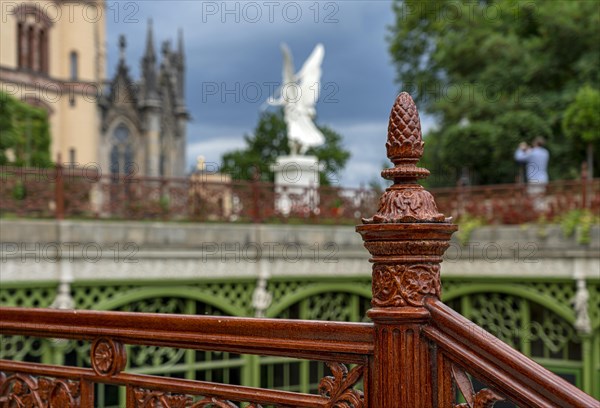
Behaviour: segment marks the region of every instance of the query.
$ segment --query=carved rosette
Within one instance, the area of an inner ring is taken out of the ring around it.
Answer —
[[[126,367],[127,359],[124,345],[120,342],[111,339],[103,338],[99,338],[93,342],[90,353],[92,368],[98,375],[105,376],[113,376],[119,373]]]
[[[382,176],[395,182],[382,195],[377,213],[369,219],[363,219],[363,225],[357,226],[357,231],[362,235],[365,246],[372,255],[373,269],[373,296],[372,305],[376,308],[422,307],[425,298],[429,296],[441,298],[439,262],[449,245],[450,237],[457,227],[438,210],[433,196],[419,184],[417,180],[429,176],[429,171],[416,166],[423,153],[424,143],[422,139],[419,115],[413,100],[408,93],[401,93],[395,101],[390,116],[386,147],[388,157],[395,167],[382,171]]]
[[[333,375],[325,377],[320,381],[318,389],[320,395],[328,398],[330,400],[324,407],[331,408],[364,408],[364,396],[362,392],[353,388],[362,377],[364,370],[364,366],[357,366],[349,371],[345,365],[340,363],[328,362],[327,365],[330,369]]]

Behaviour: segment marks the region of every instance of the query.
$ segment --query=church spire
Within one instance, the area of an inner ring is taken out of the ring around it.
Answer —
[[[185,84],[185,54],[184,50],[183,29],[179,27],[178,34],[178,41],[177,60],[178,64],[177,68],[178,90],[182,105],[184,100]]]
[[[144,60],[145,59],[153,61],[156,61],[155,50],[154,50],[153,27],[153,23],[152,19],[148,19],[148,23],[146,39],[146,48],[144,56]]]
[[[180,28],[178,30],[178,53],[182,61],[184,58],[184,46],[183,41],[184,43],[183,36],[183,30],[184,29]]]
[[[125,36],[121,34],[119,37],[119,61],[121,65],[125,64],[125,58],[126,40]]]
[[[142,61],[142,69],[143,81],[145,88],[145,98],[150,99],[156,97],[157,84],[156,63],[156,57],[154,45],[153,30],[153,24],[152,19],[148,19],[148,24],[146,40],[146,49]]]

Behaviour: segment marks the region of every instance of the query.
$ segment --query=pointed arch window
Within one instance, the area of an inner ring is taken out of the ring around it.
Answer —
[[[134,164],[134,158],[131,134],[129,129],[125,125],[121,124],[114,131],[112,137],[112,144],[110,154],[110,170],[112,174],[128,174],[131,170]]]

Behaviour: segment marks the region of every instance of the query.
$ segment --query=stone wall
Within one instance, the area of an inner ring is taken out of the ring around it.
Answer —
[[[26,281],[57,281],[62,275],[77,280],[128,280],[256,277],[261,275],[276,276],[370,276],[368,254],[353,227],[342,226],[164,223],[148,222],[1,220],[0,225],[0,240],[2,244],[0,277],[3,282]],[[468,243],[461,245],[455,237],[446,255],[442,270],[443,275],[462,276],[531,276],[600,278],[600,227],[593,228],[589,245],[580,245],[576,237],[565,237],[558,226],[532,226],[483,227],[471,232]]]

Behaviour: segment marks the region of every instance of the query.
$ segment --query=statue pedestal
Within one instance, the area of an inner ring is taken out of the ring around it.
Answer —
[[[322,168],[316,157],[312,156],[292,155],[294,156],[282,156],[278,158],[276,163],[271,167],[275,174],[275,208],[278,213],[288,217],[290,214],[299,215],[307,215],[318,212],[319,202],[318,187],[319,189],[319,172]]]

